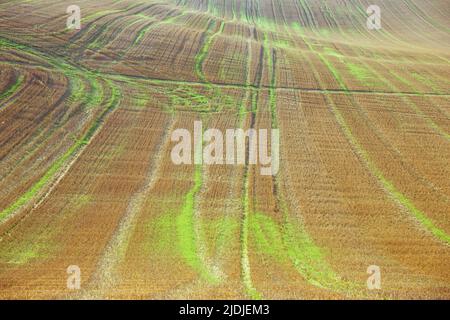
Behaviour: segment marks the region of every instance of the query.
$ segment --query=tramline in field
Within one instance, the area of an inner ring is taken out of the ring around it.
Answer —
[[[450,7],[446,0],[345,0],[166,0],[34,1],[21,0],[0,2],[0,299],[360,299],[450,299],[450,83]],[[214,161],[199,161],[204,150]]]

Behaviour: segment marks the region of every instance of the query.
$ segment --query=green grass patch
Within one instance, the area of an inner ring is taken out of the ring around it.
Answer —
[[[3,258],[7,258],[7,263],[12,264],[23,265],[29,263],[31,260],[44,258],[48,256],[45,252],[47,251],[45,247],[41,244],[37,244],[34,242],[27,244],[21,248],[12,252],[8,252]]]
[[[202,186],[202,166],[196,164],[194,176],[194,184],[185,197],[183,206],[176,219],[177,242],[180,253],[186,263],[193,269],[198,272],[202,279],[214,284],[218,282],[219,280],[207,267],[199,254],[199,249],[197,244],[199,240],[199,236],[196,231],[195,212],[195,199]]]
[[[5,91],[1,93],[0,94],[0,100],[5,99],[9,97],[16,92],[19,87],[20,87],[24,80],[24,76],[22,75],[21,75],[17,77],[15,82]]]
[[[335,57],[340,59],[344,57],[343,55],[339,53],[335,50],[331,48],[327,47],[325,47],[324,50],[324,54],[326,55]]]
[[[275,221],[268,216],[264,214],[260,213],[256,213],[249,216],[249,229],[254,240],[255,245],[258,249],[258,251],[262,253],[275,259],[276,261],[281,263],[286,262],[287,256],[284,251],[284,247],[283,240],[279,226]]]
[[[147,251],[155,251],[166,256],[177,256],[179,252],[177,245],[178,242],[177,235],[176,213],[172,211],[165,211],[162,215],[154,220],[153,219],[147,223],[148,227],[146,229],[150,230],[154,230],[156,240],[152,240],[152,242],[147,244]]]

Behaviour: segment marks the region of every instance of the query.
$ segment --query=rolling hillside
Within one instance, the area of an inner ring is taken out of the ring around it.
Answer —
[[[0,298],[78,299],[83,298],[176,299],[450,299],[450,22],[450,3],[445,0],[104,0],[93,1],[1,0],[0,5]],[[261,176],[258,165],[175,165],[171,159],[172,133],[179,128],[192,129],[195,121],[202,121],[204,128],[280,129],[280,168],[277,176]],[[367,290],[367,268],[373,264],[381,268],[381,290]],[[81,290],[68,290],[66,269],[73,264],[81,269]],[[81,10],[81,30],[67,29],[67,6],[78,5]],[[380,6],[382,29],[370,31],[366,23],[370,4]]]

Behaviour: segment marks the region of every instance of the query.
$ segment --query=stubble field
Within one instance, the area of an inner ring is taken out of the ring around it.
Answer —
[[[190,0],[4,1],[0,2],[0,299],[365,299],[450,299],[450,8],[447,0]],[[280,129],[280,170],[276,176],[263,176],[255,165],[175,165],[171,158],[171,133],[178,128],[192,129],[195,121],[202,121],[205,128]],[[382,30],[368,30],[366,9],[374,3],[382,9]],[[67,267],[75,265],[81,269],[81,289],[72,291],[67,285]],[[382,281],[380,290],[367,289],[368,266],[380,266]],[[81,7],[81,30],[66,27],[68,5]]]

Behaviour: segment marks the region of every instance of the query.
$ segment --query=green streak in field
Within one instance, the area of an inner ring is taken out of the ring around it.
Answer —
[[[152,241],[145,244],[144,251],[149,252],[155,251],[158,253],[177,258],[181,255],[187,262],[186,258],[189,257],[188,265],[192,268],[200,273],[206,270],[206,275],[202,277],[212,283],[217,283],[217,276],[212,276],[209,280],[210,273],[206,268],[202,267],[203,263],[197,252],[198,237],[193,230],[195,229],[194,221],[190,212],[187,209],[182,217],[182,212],[187,199],[183,204],[183,209],[178,208],[166,210],[162,215],[155,219],[151,219],[147,224],[146,229],[154,230],[156,241]],[[206,217],[201,219],[202,229],[209,234],[215,234],[215,255],[221,258],[227,255],[224,250],[233,240],[239,225],[236,217],[226,216],[222,218],[216,218]],[[179,244],[186,238],[190,243],[184,247]],[[183,249],[189,254],[182,254]]]
[[[210,36],[209,37],[210,31],[208,30],[205,35],[206,39],[199,53],[196,55],[195,60],[195,69],[198,76],[201,80],[207,82],[211,87],[211,85],[207,80],[204,74],[203,69],[203,64],[207,56],[210,49],[210,47],[213,42],[215,37],[216,37],[222,33],[225,25],[223,21],[222,20],[218,31]]]
[[[194,221],[195,199],[196,194],[199,192],[202,184],[202,173],[201,166],[197,165],[195,168],[194,181],[194,185],[190,191],[186,194],[183,206],[181,210],[181,214],[177,217],[176,221],[177,227],[178,241],[181,252],[182,255],[190,266],[199,271],[203,271],[203,264],[197,255],[196,240]]]
[[[283,217],[284,221],[282,227],[270,217],[261,213],[252,215],[250,225],[256,246],[260,252],[267,256],[272,258],[279,263],[287,263],[291,262],[299,274],[308,282],[317,287],[333,290],[347,294],[354,293],[357,287],[349,282],[342,280],[332,269],[326,261],[319,247],[317,247],[302,226],[298,225],[294,225],[288,216],[286,208],[283,208]]]
[[[156,27],[161,25],[170,24],[174,22],[174,20],[184,15],[186,13],[184,13],[179,16],[175,16],[159,22],[156,22],[156,21],[148,25],[142,29],[141,30],[136,38],[133,43],[133,46],[138,45],[139,45],[146,33],[152,29]],[[148,17],[145,18],[148,19],[153,20],[152,18]]]
[[[92,93],[87,96],[86,103],[86,107],[88,110],[96,106],[100,105],[104,98],[103,88],[99,83],[98,78],[97,78],[90,76],[88,78]]]
[[[416,72],[412,72],[411,75],[412,76],[417,80],[422,83],[430,87],[431,87],[432,90],[437,93],[442,93],[437,87],[435,83],[430,79]]]
[[[358,64],[353,63],[351,62],[347,62],[346,65],[348,68],[351,74],[356,78],[362,83],[364,83],[376,86],[382,84],[379,82],[372,81],[374,80],[374,76],[369,70]]]
[[[197,244],[199,235],[196,232],[195,219],[195,199],[202,186],[202,165],[196,165],[194,175],[194,185],[185,196],[184,203],[180,213],[176,218],[176,226],[178,238],[178,245],[182,256],[188,265],[200,274],[203,279],[211,283],[217,283],[219,280],[208,268],[203,261],[199,254],[198,246]]]
[[[133,44],[133,45],[137,45],[140,44],[141,41],[144,36],[150,29],[154,27],[154,24],[150,24],[142,29],[138,34],[138,35],[135,40]]]
[[[111,10],[106,10],[100,11],[85,17],[81,19],[82,23],[87,23],[92,20],[99,17],[104,17],[111,14],[118,13],[126,11],[126,10],[113,9]]]
[[[282,237],[279,226],[275,221],[268,216],[262,213],[255,213],[250,216],[249,221],[249,228],[251,231],[254,238],[255,244],[259,251],[266,255],[271,256],[281,263],[286,262],[287,257],[284,251],[283,237]]]
[[[239,223],[236,218],[231,217],[226,215],[221,219],[219,221],[210,223],[212,228],[211,233],[215,230],[219,230],[216,241],[217,253],[219,257],[223,257],[224,251],[227,245],[229,245],[234,239],[233,237],[236,233],[239,227]],[[204,225],[208,225],[207,221]]]
[[[21,74],[16,80],[5,92],[1,93],[0,94],[0,100],[5,99],[9,97],[16,92],[16,91],[23,82],[24,78],[23,74],[22,76]]]
[[[18,249],[14,250],[15,251],[8,252],[4,255],[2,255],[2,260],[6,259],[7,263],[11,264],[22,265],[27,263],[34,259],[40,258],[44,258],[48,256],[47,251],[48,253],[48,246],[44,245],[42,241],[37,242],[35,238],[34,240],[29,242]]]
[[[79,209],[84,206],[92,202],[94,196],[86,194],[82,194],[73,198],[74,207],[75,209]]]
[[[413,86],[410,81],[407,80],[403,77],[399,75],[391,70],[389,70],[389,73],[393,76],[398,80],[404,84],[410,87],[414,87]]]
[[[355,294],[357,287],[352,283],[342,280],[334,271],[326,261],[319,247],[317,247],[306,231],[301,227],[296,228],[288,219],[284,225],[283,240],[289,257],[297,271],[310,283],[318,287],[335,290],[335,291],[347,294],[351,293]]]
[[[273,50],[271,44],[268,39],[266,33],[264,33],[263,46],[264,46],[265,56],[267,57],[268,75],[270,80],[269,93],[269,104],[271,115],[271,120],[272,128],[278,128],[278,118],[276,110],[276,90],[275,92],[276,84],[276,76],[274,68],[273,55],[272,56]]]
[[[324,50],[324,54],[338,58],[343,58],[343,55],[342,55],[333,49],[328,47],[325,47]]]
[[[243,283],[245,288],[246,293],[251,299],[256,300],[260,300],[263,298],[262,296],[253,285],[251,277],[251,271],[249,257],[248,253],[249,229],[250,210],[249,197],[249,188],[248,169],[247,169],[244,176],[245,181],[244,186],[243,209],[244,210],[242,219],[241,240],[241,263]]]

